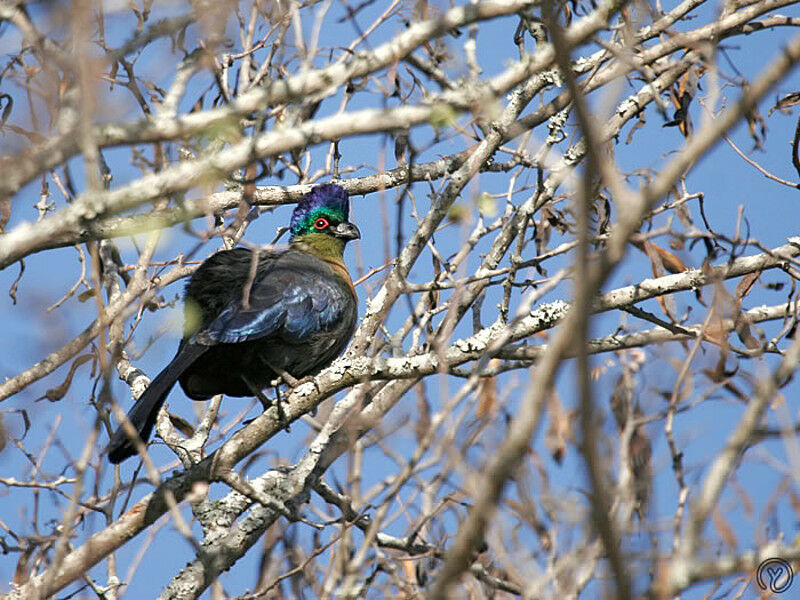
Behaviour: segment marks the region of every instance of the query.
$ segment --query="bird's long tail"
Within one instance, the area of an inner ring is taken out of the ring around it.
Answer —
[[[191,364],[207,350],[206,346],[194,344],[184,344],[173,359],[152,381],[127,414],[128,419],[137,431],[141,440],[146,443],[152,432],[158,412],[175,383]],[[110,463],[117,464],[128,458],[137,454],[135,445],[125,431],[121,425],[114,433],[107,448]]]

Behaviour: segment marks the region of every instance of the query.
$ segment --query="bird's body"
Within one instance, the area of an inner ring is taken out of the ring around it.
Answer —
[[[208,258],[196,271],[186,286],[184,335],[175,357],[151,383],[127,416],[145,442],[152,431],[158,411],[175,382],[179,382],[186,395],[194,400],[205,400],[217,394],[232,396],[254,396],[284,373],[296,378],[314,374],[329,364],[343,351],[353,334],[356,322],[356,294],[342,257],[346,242],[359,236],[357,228],[347,221],[348,198],[341,187],[330,184],[316,187],[301,202],[292,217],[292,238],[289,249],[278,251],[253,251],[243,248],[221,251]],[[109,458],[115,464],[136,453],[134,445],[121,427],[114,435],[109,446]]]
[[[243,292],[251,275],[252,251],[242,248],[217,253],[204,262],[187,286],[185,295],[190,324],[195,310],[204,310],[201,322],[213,324],[195,335],[197,341],[189,342],[193,335],[189,331],[182,344],[201,344],[207,347],[206,351],[187,368],[179,378],[180,385],[189,398],[203,400],[220,393],[230,396],[253,396],[253,385],[261,390],[285,371],[297,379],[313,373],[340,354],[352,335],[356,321],[356,301],[349,277],[345,280],[325,261],[311,254],[293,249],[258,255],[247,309],[243,304]]]

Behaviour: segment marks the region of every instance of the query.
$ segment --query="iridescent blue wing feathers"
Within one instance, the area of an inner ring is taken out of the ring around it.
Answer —
[[[288,264],[278,264],[253,282],[247,305],[243,301],[230,305],[198,335],[216,343],[238,343],[274,334],[291,342],[301,342],[309,340],[313,335],[330,329],[332,325],[342,318],[350,300],[346,291],[342,286],[331,280],[331,274],[322,272],[317,264],[309,264],[309,257],[299,255],[280,261]]]

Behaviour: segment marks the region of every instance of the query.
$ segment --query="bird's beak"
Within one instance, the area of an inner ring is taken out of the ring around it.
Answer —
[[[343,222],[336,225],[333,231],[335,237],[348,241],[361,238],[359,229],[353,224],[349,222]]]

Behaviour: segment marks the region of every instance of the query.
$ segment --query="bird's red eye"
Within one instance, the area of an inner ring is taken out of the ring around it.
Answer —
[[[314,223],[314,227],[318,230],[322,230],[328,227],[329,225],[329,221],[325,218],[319,217],[321,218],[316,219]]]

